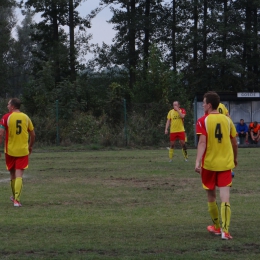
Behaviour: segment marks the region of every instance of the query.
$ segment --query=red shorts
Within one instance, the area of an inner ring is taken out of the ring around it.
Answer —
[[[178,140],[178,139],[181,140],[185,141],[185,132],[177,132],[175,133],[170,133],[170,141],[172,142]]]
[[[6,166],[8,170],[15,169],[24,169],[28,168],[29,157],[28,155],[21,157],[14,157],[7,154],[5,154]]]
[[[219,172],[207,170],[203,168],[201,168],[201,176],[203,187],[204,189],[209,190],[214,190],[216,186],[221,187],[232,186],[232,177],[231,170],[223,171],[217,171]]]

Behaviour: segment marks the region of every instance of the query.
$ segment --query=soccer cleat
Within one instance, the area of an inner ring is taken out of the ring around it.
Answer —
[[[210,233],[212,233],[216,235],[221,235],[221,229],[219,228],[215,228],[215,227],[213,224],[212,226],[208,226],[207,229]]]
[[[224,240],[229,240],[233,238],[230,234],[231,233],[223,232],[222,233],[221,238]]]
[[[19,201],[15,200],[14,201],[14,207],[21,207],[22,205]]]
[[[14,197],[12,196],[10,196],[10,199],[13,203],[14,201]]]
[[[186,163],[188,160],[188,158],[185,158]]]
[[[245,143],[248,144],[250,143],[246,140]]]
[[[170,159],[169,161],[171,164],[172,160],[172,159]]]

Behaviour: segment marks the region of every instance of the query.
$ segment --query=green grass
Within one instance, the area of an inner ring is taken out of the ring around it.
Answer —
[[[5,169],[4,158],[0,160],[0,230],[0,259],[103,259],[201,259],[258,259],[260,255],[260,227],[259,223],[260,213],[259,203],[260,199],[259,173],[260,167],[260,149],[251,148],[239,149],[239,164],[237,168],[231,193],[231,203],[232,215],[230,231],[234,239],[230,241],[222,241],[219,236],[208,234],[205,227],[211,223],[207,210],[206,192],[202,189],[199,175],[194,172],[196,150],[189,150],[189,162],[184,162],[181,151],[176,149],[173,163],[168,163],[167,149],[146,150],[78,151],[70,147],[71,151],[55,151],[37,150],[30,156],[30,167],[25,173],[21,208],[14,208],[9,200],[10,193],[9,176]]]

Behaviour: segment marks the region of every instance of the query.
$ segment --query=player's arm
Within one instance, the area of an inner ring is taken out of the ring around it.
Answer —
[[[236,137],[232,137],[231,139],[232,149],[233,147],[234,159],[235,166],[237,166],[237,162],[238,164],[237,159],[238,147]]]
[[[181,118],[184,119],[186,114],[181,112],[183,111],[180,109],[178,109],[176,110]]]
[[[197,150],[197,155],[195,165],[195,171],[199,173],[200,173],[201,167],[201,165],[202,157],[205,151],[206,147],[206,136],[202,134],[200,136],[198,145]]]
[[[5,131],[5,129],[3,125],[0,125],[0,146],[2,144]],[[1,154],[0,152],[0,156],[1,158]]]
[[[168,129],[170,125],[171,121],[171,119],[167,119],[165,129],[165,134],[168,134]]]
[[[0,125],[0,144],[2,144],[3,139],[5,131],[5,130],[4,126]]]
[[[35,131],[33,130],[31,131],[29,131],[30,140],[29,141],[29,154],[31,154],[33,145],[34,145],[35,139]]]

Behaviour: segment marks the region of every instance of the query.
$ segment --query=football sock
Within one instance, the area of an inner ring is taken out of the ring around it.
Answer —
[[[208,202],[208,211],[214,224],[215,228],[220,228],[219,213],[218,206],[216,202],[216,201],[214,202]]]
[[[23,181],[21,177],[17,177],[15,180],[15,200],[20,201],[20,197],[23,185]]]
[[[15,197],[15,179],[11,179],[10,182],[10,184],[12,192],[13,198]]]
[[[183,154],[184,158],[188,158],[187,149],[182,149]]]
[[[169,151],[169,159],[172,159],[173,158],[174,150],[175,149],[170,148]]]
[[[231,216],[231,212],[230,203],[224,202],[222,202],[221,205],[221,213],[222,225],[222,229],[223,231],[228,233],[230,222]]]

